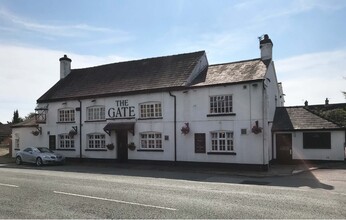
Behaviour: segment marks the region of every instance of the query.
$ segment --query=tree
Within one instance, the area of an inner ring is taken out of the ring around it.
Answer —
[[[15,124],[22,122],[23,122],[23,119],[20,117],[19,116],[18,110],[15,110],[13,116],[12,122],[10,123]]]
[[[26,116],[25,115],[25,120],[29,119],[34,118],[36,114],[32,112],[30,113]]]

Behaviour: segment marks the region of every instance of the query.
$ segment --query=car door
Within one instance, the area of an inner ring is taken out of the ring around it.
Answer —
[[[21,156],[22,156],[22,161],[25,162],[32,162],[31,160],[33,152],[32,148],[31,147],[27,147],[29,148],[24,149]]]

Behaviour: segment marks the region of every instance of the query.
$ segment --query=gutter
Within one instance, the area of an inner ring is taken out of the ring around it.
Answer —
[[[177,134],[176,130],[177,126],[177,122],[176,107],[176,96],[171,93],[171,91],[169,91],[169,95],[174,98],[174,162],[178,161],[177,160]]]

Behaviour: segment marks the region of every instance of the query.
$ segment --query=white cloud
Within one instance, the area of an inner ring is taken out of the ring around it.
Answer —
[[[323,52],[302,55],[281,60],[275,62],[278,77],[279,81],[283,81],[283,88],[286,95],[286,106],[295,105],[302,105],[306,99],[311,104],[323,104],[325,99],[328,98],[331,103],[338,103],[346,101],[341,91],[346,91],[346,80],[343,78],[346,77],[346,50],[341,50],[337,51]]]
[[[2,84],[0,88],[0,122],[5,123],[11,120],[15,109],[18,109],[21,117],[25,117],[28,113],[33,112],[36,105],[36,100],[42,95],[59,80],[59,58],[63,56],[65,52],[45,49],[0,44],[0,64],[1,68],[0,77]],[[66,54],[72,59],[72,69],[94,66],[109,63],[122,61],[127,59],[121,56],[113,55],[103,57],[89,56],[70,53]]]
[[[31,32],[35,32],[46,35],[51,36],[74,37],[78,37],[85,36],[89,33],[97,33],[109,35],[114,36],[119,36],[118,42],[126,40],[133,38],[126,32],[121,30],[115,30],[110,28],[102,27],[97,27],[86,24],[72,24],[68,25],[43,23],[39,23],[27,18],[19,16],[12,12],[11,12],[3,7],[0,10],[0,19],[8,23],[9,27],[0,27],[2,29],[14,29],[14,26],[19,31],[23,30]]]

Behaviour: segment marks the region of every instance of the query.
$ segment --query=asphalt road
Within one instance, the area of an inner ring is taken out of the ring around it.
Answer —
[[[110,218],[245,218],[311,218],[315,219],[324,218],[346,218],[346,170],[340,169],[319,170],[286,177],[268,177],[264,178],[244,177],[206,173],[175,171],[118,168],[114,166],[105,167],[77,166],[73,165],[44,167],[40,168],[30,165],[19,166],[15,165],[0,165],[0,218]]]

